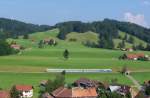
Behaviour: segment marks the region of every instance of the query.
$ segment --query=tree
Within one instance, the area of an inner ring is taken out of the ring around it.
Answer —
[[[127,66],[124,66],[121,71],[122,74],[125,74],[128,70]]]
[[[40,40],[38,44],[38,48],[43,48],[44,44],[43,45],[43,40]]]
[[[123,49],[121,48],[125,48],[125,40],[121,40],[123,41],[119,43],[117,47],[118,48]]]
[[[126,33],[123,39],[123,40],[127,41],[128,37],[128,35]]]
[[[145,51],[146,49],[146,51],[150,51],[150,44],[147,44]]]
[[[45,92],[49,92],[50,93],[55,90],[59,87],[64,86],[65,82],[65,74],[63,73],[56,75],[55,79],[52,81],[53,80],[48,80],[48,81],[45,87],[46,87]]]
[[[146,86],[145,90],[145,94],[149,96],[150,94],[150,86]]]
[[[16,90],[15,84],[11,89],[10,92],[11,98],[21,98],[19,97],[20,93],[20,92]]]
[[[0,56],[8,55],[13,54],[18,52],[16,51],[10,47],[10,46],[6,41],[2,40],[0,40]]]
[[[142,43],[140,43],[137,47],[138,50],[144,50],[145,49]]]
[[[134,44],[134,39],[131,35],[128,40],[129,43]]]
[[[137,47],[134,43],[132,47],[133,50],[137,50]]]
[[[119,43],[118,44],[117,48],[121,49],[123,47],[121,42]]]
[[[29,35],[27,34],[26,33],[23,37],[23,39],[29,39]]]
[[[132,96],[130,92],[129,91],[126,95],[126,98],[132,98]]]
[[[69,58],[69,52],[66,48],[63,54],[64,58],[67,59]]]
[[[116,92],[111,92],[106,94],[109,96],[106,98],[124,98],[124,97]]]
[[[0,29],[0,40],[5,40],[6,39],[6,35],[3,31],[3,29]]]
[[[125,42],[125,40],[122,40],[122,48],[125,48],[126,47]]]

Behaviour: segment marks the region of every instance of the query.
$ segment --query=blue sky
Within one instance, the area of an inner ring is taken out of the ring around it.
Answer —
[[[129,21],[143,26],[148,27],[150,26],[150,15],[149,11],[150,7],[150,0],[0,0],[0,17],[10,18],[32,23],[39,24],[47,24],[52,25],[59,22],[74,20],[78,20],[86,22],[96,21],[99,20],[103,20],[104,18],[108,18],[115,19],[123,21]]]

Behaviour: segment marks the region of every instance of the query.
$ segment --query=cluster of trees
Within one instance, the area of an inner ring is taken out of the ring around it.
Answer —
[[[125,97],[115,92],[104,92],[100,94],[99,98],[132,98],[130,93],[125,96]]]
[[[40,40],[38,44],[38,48],[43,48],[45,46],[43,45],[56,46],[58,44],[54,39],[50,39],[50,40],[46,42],[47,41],[41,40]]]
[[[12,49],[14,48],[11,48],[10,44],[9,44],[4,40],[0,40],[0,56],[3,56],[17,53],[19,51]]]
[[[53,27],[51,27],[47,25],[36,25],[22,22],[10,19],[2,18],[0,18],[0,31],[6,32],[2,34],[0,32],[0,37],[5,38],[6,36],[6,38],[10,37],[13,38],[17,38],[17,36],[21,35],[25,35],[25,34],[37,32],[49,30],[49,29]],[[4,36],[1,36],[2,35]]]
[[[41,98],[42,94],[46,92],[51,93],[53,92],[51,91],[53,91],[60,87],[65,85],[65,76],[66,72],[64,71],[61,73],[56,75],[55,79],[53,80],[48,80],[44,88],[41,87],[40,92],[39,91],[40,95],[39,98]]]
[[[132,98],[132,96],[130,92],[127,92],[125,96],[122,95],[116,92],[111,92],[105,88],[101,88],[101,87],[97,89],[98,94],[98,98]]]

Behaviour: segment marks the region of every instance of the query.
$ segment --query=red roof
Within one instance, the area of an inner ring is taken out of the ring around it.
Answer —
[[[127,58],[130,59],[138,58],[146,56],[142,53],[137,53],[139,54],[127,54]]]
[[[139,57],[135,54],[128,54],[127,57],[128,59],[132,59],[137,58]]]
[[[16,85],[16,89],[19,91],[28,91],[33,89],[33,86],[29,85]]]
[[[8,91],[0,91],[0,98],[10,98],[10,95]]]

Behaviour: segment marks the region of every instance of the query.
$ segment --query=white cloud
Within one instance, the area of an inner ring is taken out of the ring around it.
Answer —
[[[124,15],[124,20],[128,22],[134,23],[145,27],[149,27],[147,23],[143,14],[139,14],[135,15],[134,14],[130,12],[126,12]]]
[[[144,0],[143,3],[145,5],[150,6],[150,1],[146,0]]]

